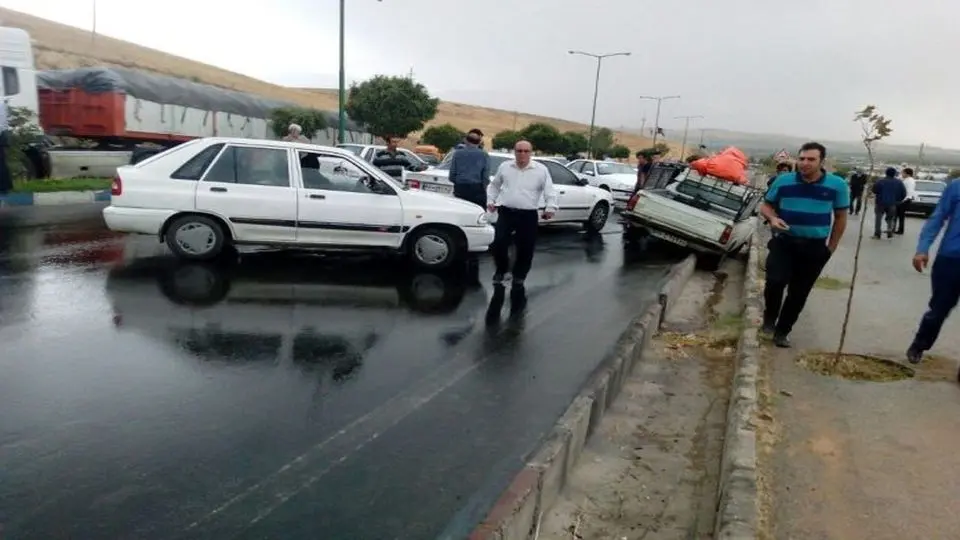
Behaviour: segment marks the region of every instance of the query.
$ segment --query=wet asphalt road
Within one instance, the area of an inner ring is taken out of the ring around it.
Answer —
[[[306,254],[246,253],[227,263],[177,264],[152,237],[118,237],[92,222],[41,229],[0,230],[0,534],[4,539],[173,539],[177,538],[388,539],[462,538],[486,512],[629,322],[654,296],[675,257],[624,254],[615,225],[591,240],[573,228],[543,232],[529,280],[526,316],[490,326],[483,318],[491,295],[492,262],[484,255],[473,269],[441,275],[413,274],[392,261],[365,257],[328,257]]]

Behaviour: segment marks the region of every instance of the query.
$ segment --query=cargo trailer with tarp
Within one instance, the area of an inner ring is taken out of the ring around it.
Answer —
[[[41,71],[37,73],[40,124],[49,136],[94,140],[111,146],[132,147],[142,143],[154,143],[164,147],[196,138],[212,136],[275,139],[269,121],[273,109],[297,105],[178,78],[121,67],[94,67],[87,68]],[[319,144],[333,144],[337,125],[337,114],[327,112],[329,128],[316,134],[313,141]],[[348,122],[345,142],[372,143],[374,138],[354,122]]]

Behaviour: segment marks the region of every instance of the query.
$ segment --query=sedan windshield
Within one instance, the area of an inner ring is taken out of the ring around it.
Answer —
[[[637,171],[629,165],[620,163],[610,162],[598,162],[597,165],[598,172],[600,175],[623,174],[636,174]]]

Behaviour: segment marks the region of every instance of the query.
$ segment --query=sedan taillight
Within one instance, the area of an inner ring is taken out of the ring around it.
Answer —
[[[416,180],[409,180],[408,179],[407,184],[410,189],[421,189],[421,182]]]
[[[111,187],[111,196],[117,196],[122,195],[122,182],[121,178],[118,173],[113,179]]]

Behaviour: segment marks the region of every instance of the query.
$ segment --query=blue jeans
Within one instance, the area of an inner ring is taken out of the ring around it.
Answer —
[[[960,299],[960,258],[952,257],[937,256],[932,266],[931,277],[932,292],[927,311],[922,318],[911,348],[922,352],[931,349],[935,343],[945,321]]]

